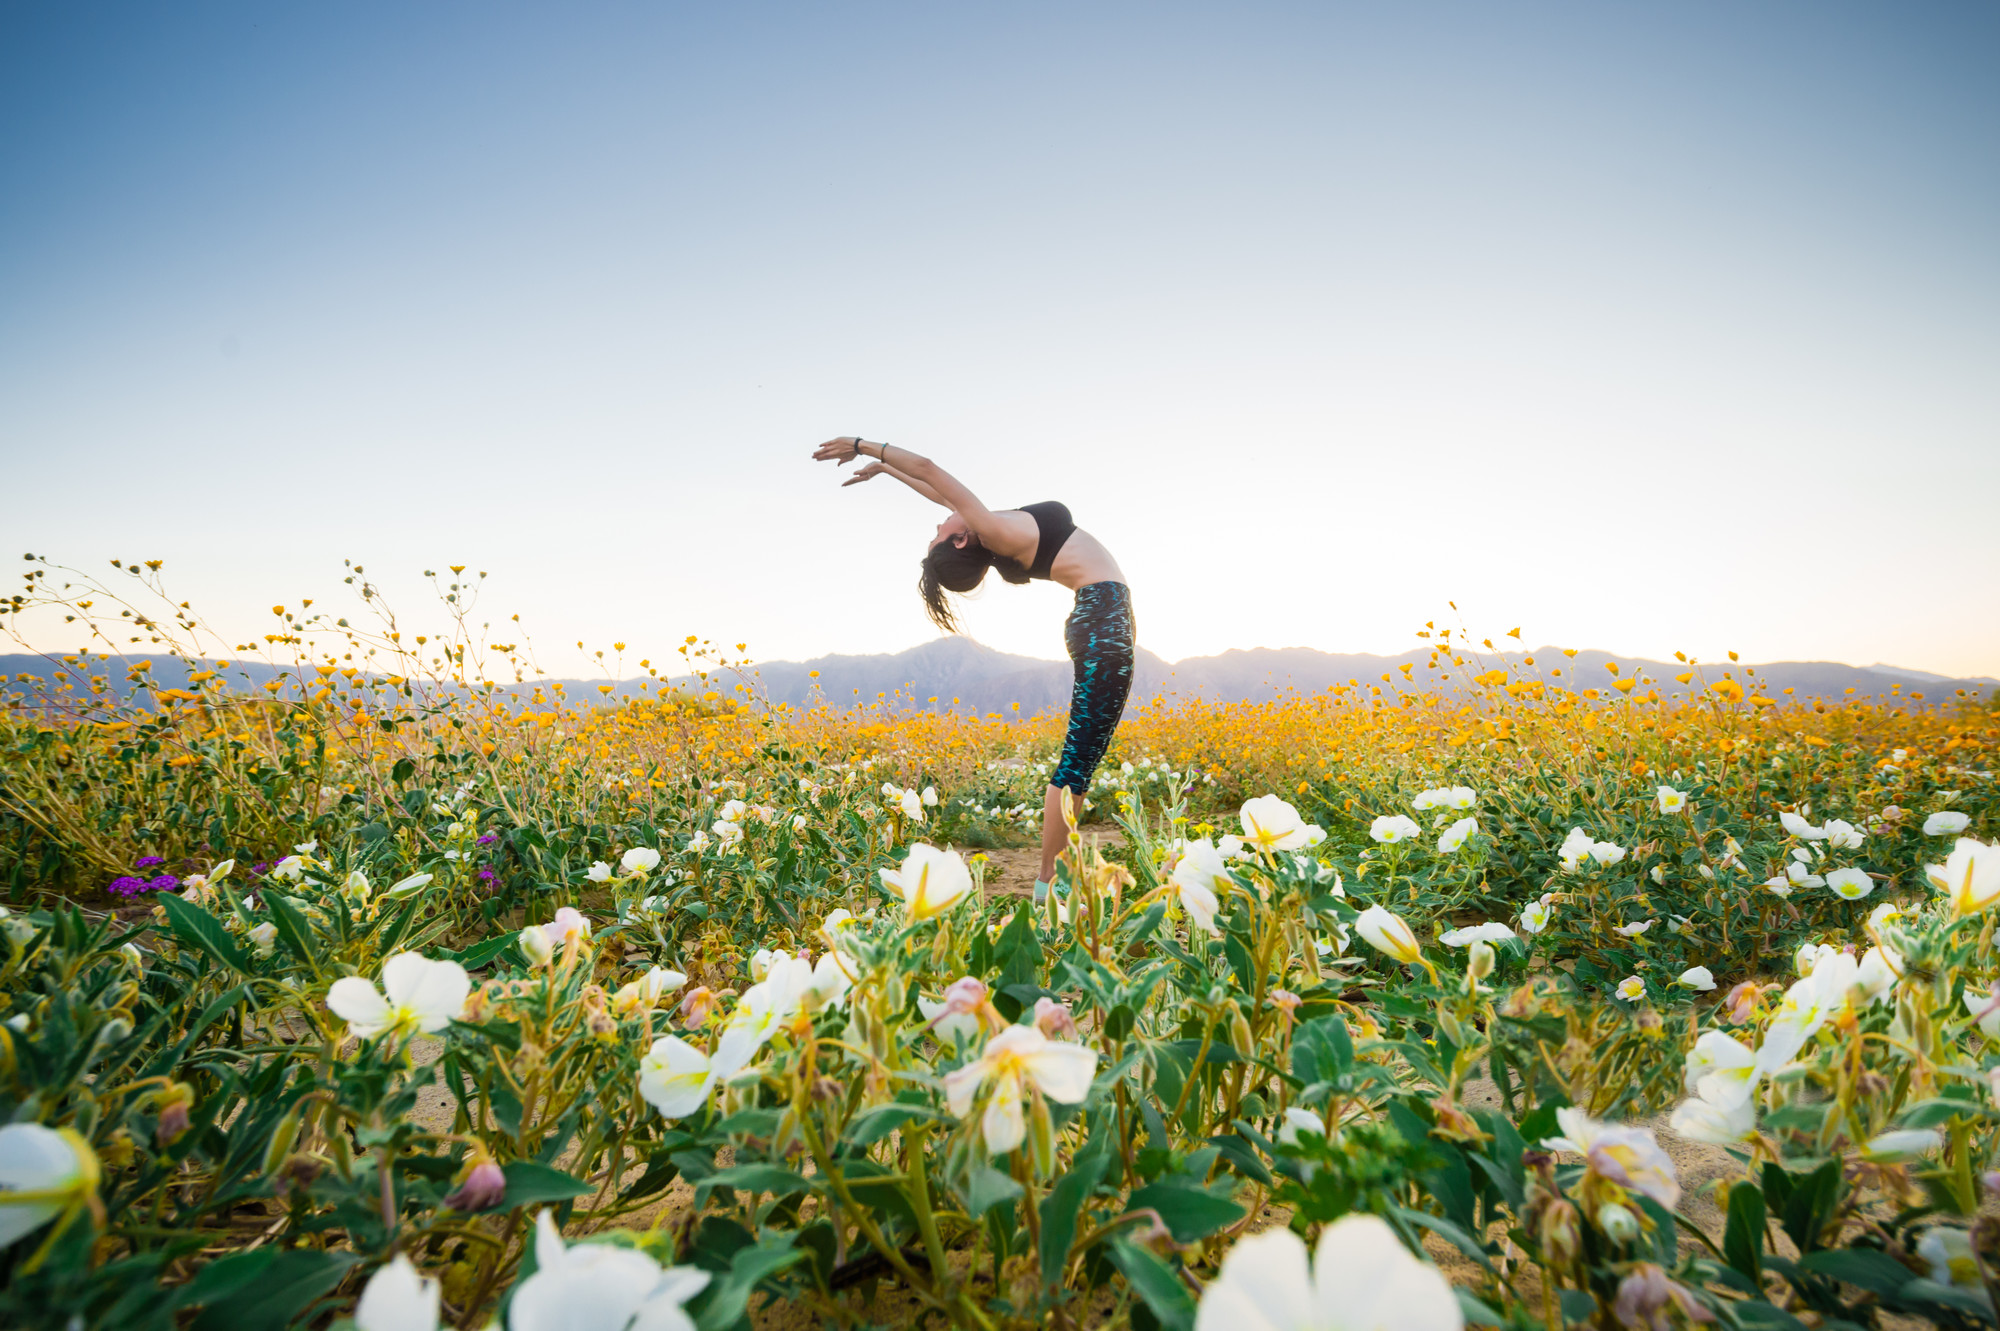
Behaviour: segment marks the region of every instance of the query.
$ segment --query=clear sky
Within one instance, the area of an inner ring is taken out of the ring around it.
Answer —
[[[79,564],[164,557],[181,590],[238,634],[263,630],[271,603],[337,595],[345,556],[397,590],[446,562],[492,571],[487,604],[522,619],[560,674],[575,639],[662,654],[688,632],[744,642],[765,658],[900,649],[930,636],[913,583],[937,510],[885,479],[846,491],[807,455],[820,439],[853,431],[931,454],[997,507],[1061,497],[1133,580],[1142,643],[1169,658],[1262,644],[1392,652],[1454,599],[1477,629],[1636,654],[1885,660],[1952,673],[2000,673],[2000,5],[1796,3],[1077,4],[12,4],[0,9],[0,429],[9,545]],[[994,586],[965,615],[973,634],[1000,648],[1057,657],[1065,593]]]

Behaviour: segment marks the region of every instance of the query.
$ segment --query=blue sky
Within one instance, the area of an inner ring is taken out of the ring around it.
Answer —
[[[335,598],[345,557],[407,594],[421,569],[461,562],[492,571],[487,605],[522,618],[556,668],[568,643],[625,640],[655,654],[698,632],[771,656],[900,649],[929,636],[912,584],[934,511],[885,480],[847,491],[806,456],[820,438],[857,431],[931,454],[997,506],[1062,497],[1133,579],[1143,642],[1169,658],[1255,644],[1394,651],[1455,600],[1476,628],[1638,654],[1851,659],[2000,675],[2000,526],[1990,518],[2000,467],[2000,11],[1989,5],[1439,5],[8,6],[0,17],[0,417],[14,545],[91,568],[112,557],[167,559],[178,588],[236,634],[260,630],[272,602]],[[1062,591],[994,587],[965,616],[973,634],[1007,650],[1059,655]]]

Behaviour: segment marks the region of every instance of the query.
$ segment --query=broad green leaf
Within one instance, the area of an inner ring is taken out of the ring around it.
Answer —
[[[1115,1238],[1106,1248],[1109,1258],[1165,1331],[1192,1331],[1195,1315],[1195,1304],[1187,1289],[1167,1264],[1149,1250],[1121,1238]]]
[[[502,1167],[507,1184],[499,1208],[508,1211],[520,1206],[567,1201],[594,1191],[590,1185],[550,1166],[528,1161],[514,1161]]]
[[[172,932],[183,942],[206,953],[224,967],[240,972],[248,969],[247,960],[220,920],[205,910],[171,893],[157,893],[154,900],[165,910]]]
[[[1753,1184],[1744,1181],[1729,1190],[1727,1222],[1723,1246],[1724,1255],[1730,1266],[1748,1278],[1755,1287],[1761,1281],[1766,1212],[1763,1195]]]
[[[1165,1179],[1134,1191],[1127,1200],[1126,1212],[1150,1209],[1157,1212],[1177,1243],[1190,1243],[1207,1236],[1242,1218],[1247,1211],[1235,1202],[1187,1182]]]
[[[1060,1177],[1041,1204],[1040,1264],[1044,1286],[1053,1285],[1061,1279],[1075,1234],[1079,1217],[1107,1167],[1107,1159],[1101,1154],[1074,1161],[1069,1171]]]

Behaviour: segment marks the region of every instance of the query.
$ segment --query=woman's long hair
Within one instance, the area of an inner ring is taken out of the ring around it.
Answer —
[[[919,588],[928,616],[943,632],[956,633],[961,631],[944,593],[948,591],[967,596],[979,586],[989,568],[997,570],[1007,582],[1021,585],[1029,581],[1028,570],[1012,558],[997,556],[971,538],[961,547],[947,538],[933,546],[922,561]]]

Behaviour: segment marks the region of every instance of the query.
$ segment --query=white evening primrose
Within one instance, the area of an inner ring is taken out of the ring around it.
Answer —
[[[1213,935],[1220,935],[1214,920],[1220,903],[1218,889],[1226,891],[1230,880],[1226,865],[1221,855],[1206,837],[1182,844],[1175,865],[1169,877],[1169,885],[1180,907],[1185,910],[1194,925]]]
[[[799,1015],[813,981],[813,966],[801,957],[782,953],[774,956],[765,979],[744,991],[718,1041],[712,1061],[718,1076],[727,1079],[746,1067],[761,1046]]]
[[[1867,920],[1867,927],[1871,930],[1878,930],[1894,919],[1905,917],[1906,913],[1900,904],[1892,901],[1884,901],[1871,910]]]
[[[1522,908],[1520,919],[1523,932],[1537,934],[1545,930],[1551,921],[1552,915],[1551,907],[1544,899],[1530,902]]]
[[[1798,814],[1790,811],[1782,811],[1779,816],[1780,823],[1786,833],[1804,840],[1813,841],[1825,839],[1826,833],[1824,829],[1809,823]]]
[[[1954,836],[1966,830],[1970,821],[1969,816],[1963,812],[1946,810],[1932,813],[1926,819],[1922,828],[1924,834],[1930,836]]]
[[[1669,815],[1679,812],[1686,806],[1687,798],[1685,793],[1669,785],[1659,785],[1656,790],[1656,801],[1660,814]]]
[[[1704,1143],[1725,1146],[1736,1145],[1756,1136],[1756,1104],[1747,1098],[1729,1105],[1720,1105],[1697,1096],[1684,1102],[1674,1110],[1669,1120],[1669,1126],[1683,1137]]]
[[[1502,923],[1488,922],[1452,930],[1440,935],[1439,942],[1448,947],[1465,947],[1477,942],[1495,943],[1516,941],[1516,936],[1511,928]]]
[[[1929,1266],[1930,1279],[1936,1283],[1985,1294],[1985,1286],[1969,1232],[1963,1229],[1940,1226],[1925,1230],[1916,1245],[1915,1254]]]
[[[837,908],[826,916],[819,930],[820,937],[831,946],[839,947],[844,933],[855,928],[860,921],[846,908]]]
[[[715,838],[717,845],[724,850],[731,850],[742,843],[744,835],[741,825],[728,819],[719,819],[712,824],[710,830]]]
[[[573,907],[565,906],[557,909],[552,920],[541,926],[552,946],[559,946],[574,941],[580,943],[590,940],[592,931],[589,919]]]
[[[1426,789],[1418,793],[1411,802],[1414,811],[1425,812],[1445,807],[1450,794],[1449,788],[1440,787]]]
[[[1477,830],[1476,818],[1467,817],[1454,822],[1439,838],[1437,846],[1440,853],[1449,854],[1458,851]]]
[[[1463,812],[1471,809],[1477,804],[1477,794],[1472,788],[1463,786],[1453,786],[1447,793],[1445,805],[1450,810]]]
[[[1859,849],[1865,840],[1865,834],[1851,824],[1844,821],[1835,819],[1829,821],[1823,826],[1829,846],[1838,849]]]
[[[1392,845],[1420,836],[1422,829],[1417,823],[1406,815],[1396,814],[1379,816],[1372,821],[1369,829],[1372,839],[1381,844]]]
[[[278,936],[275,924],[267,921],[253,927],[247,932],[257,958],[268,958],[274,955]]]
[[[1981,1033],[1990,1042],[2000,1043],[2000,996],[1990,989],[1978,990],[1968,988],[1962,1000],[1970,1016],[1974,1018]]]
[[[906,818],[921,822],[923,818],[923,805],[920,795],[914,790],[905,789],[900,792],[897,798],[900,809]]]
[[[1382,906],[1374,905],[1361,912],[1355,922],[1355,929],[1371,946],[1400,963],[1408,965],[1421,963],[1422,957],[1421,948],[1408,924]]]
[[[612,1009],[622,1015],[653,1008],[658,1005],[661,998],[681,988],[687,981],[683,973],[654,965],[645,974],[621,987],[612,997]]]
[[[72,1130],[51,1128],[35,1123],[13,1123],[0,1128],[0,1251],[66,1212],[82,1205],[98,1183],[98,1162],[85,1141]],[[33,1201],[5,1202],[8,1193],[36,1193]]]
[[[589,882],[602,883],[609,881],[612,875],[610,863],[599,860],[592,863],[585,876]]]
[[[688,1266],[661,1267],[651,1256],[632,1248],[588,1241],[566,1246],[547,1209],[537,1219],[535,1250],[537,1269],[515,1288],[508,1314],[508,1331],[694,1331],[695,1324],[683,1306],[706,1288],[711,1279],[710,1273]]]
[[[1948,893],[1956,913],[1962,917],[1978,913],[2000,899],[2000,846],[1986,844],[1967,838],[1960,838],[1940,871],[1944,890]]]
[[[1462,1331],[1465,1317],[1449,1282],[1439,1271],[1411,1254],[1382,1219],[1371,1214],[1351,1213],[1324,1228],[1310,1264],[1304,1240],[1280,1226],[1239,1240],[1228,1252],[1217,1275],[1204,1289],[1196,1312],[1195,1331],[1431,1331]]]
[[[657,1038],[640,1062],[638,1085],[641,1096],[667,1119],[681,1119],[692,1115],[706,1103],[717,1079],[708,1056],[679,1038],[669,1035]]]
[[[1711,1030],[1702,1033],[1684,1059],[1684,1087],[1714,1104],[1726,1107],[1749,1097],[1763,1075],[1754,1052],[1740,1041],[1724,1033]]]
[[[961,856],[954,851],[937,849],[923,842],[912,845],[900,870],[883,869],[879,872],[883,884],[902,898],[913,922],[925,920],[952,906],[971,891],[972,882],[969,870]]]
[[[991,1091],[980,1123],[986,1146],[990,1154],[1003,1154],[1018,1147],[1026,1136],[1023,1097],[1033,1092],[1061,1104],[1079,1104],[1088,1094],[1099,1054],[1088,1046],[1050,1040],[1035,1026],[1011,1026],[988,1040],[980,1058],[945,1075],[944,1087],[950,1112],[962,1119],[970,1115],[979,1089],[991,1082]]]
[[[1862,1146],[1861,1151],[1864,1157],[1875,1163],[1907,1162],[1942,1150],[1943,1136],[1933,1129],[1906,1129],[1888,1131],[1875,1136]]]
[[[1678,985],[1700,992],[1710,991],[1717,987],[1713,974],[1707,967],[1697,965],[1682,972],[1675,981]]]
[[[1618,984],[1615,991],[1618,997],[1629,1002],[1637,1002],[1645,996],[1645,988],[1643,978],[1636,976],[1629,976]]]
[[[634,847],[624,852],[620,861],[621,868],[627,874],[644,874],[656,868],[660,862],[661,856],[659,850],[649,847]],[[591,875],[595,880],[595,865]]]
[[[928,785],[922,790],[920,797],[921,803],[926,807],[934,808],[938,806],[939,797],[935,787]]]
[[[353,1321],[356,1331],[437,1331],[441,1292],[438,1279],[423,1277],[405,1255],[398,1254],[391,1262],[377,1269],[366,1284],[354,1310]]]
[[[1613,932],[1624,937],[1634,937],[1644,934],[1656,920],[1650,918],[1643,921],[1638,921],[1615,927]]]
[[[1301,1132],[1307,1132],[1324,1137],[1329,1135],[1325,1121],[1318,1113],[1300,1106],[1291,1106],[1285,1110],[1282,1123],[1278,1133],[1278,1142],[1288,1146],[1297,1146]]]
[[[1825,879],[1821,876],[1809,872],[1806,865],[1795,860],[1786,864],[1786,875],[1793,887],[1811,888],[1825,885]]]
[[[1274,793],[1249,800],[1241,806],[1239,815],[1245,842],[1265,851],[1306,849],[1324,839],[1323,830],[1305,822],[1295,807]]]
[[[1557,1109],[1557,1122],[1563,1136],[1542,1141],[1547,1149],[1572,1151],[1584,1156],[1591,1170],[1610,1181],[1642,1193],[1670,1210],[1677,1206],[1681,1192],[1674,1163],[1645,1127],[1604,1124],[1574,1106]]]
[[[364,1040],[392,1031],[398,1038],[413,1032],[436,1033],[462,1015],[470,992],[470,979],[461,965],[449,960],[432,960],[412,951],[391,956],[383,965],[381,980],[387,997],[371,982],[357,975],[340,978],[330,987],[326,1001],[329,1009],[349,1023],[349,1034]]]
[[[1855,901],[1863,899],[1872,892],[1874,885],[1872,878],[1863,870],[1856,868],[1843,868],[1830,871],[1826,876],[1826,883],[1830,890],[1846,900]]]

